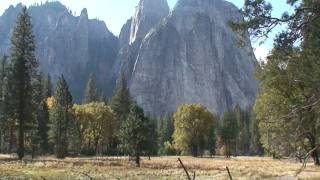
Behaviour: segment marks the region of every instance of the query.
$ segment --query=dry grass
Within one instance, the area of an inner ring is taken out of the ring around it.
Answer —
[[[67,158],[64,160],[57,160],[52,157],[39,158],[33,161],[27,160],[21,162],[13,159],[8,156],[0,156],[0,179],[91,179],[89,178],[98,179],[183,179],[186,177],[177,160],[178,157],[155,157],[150,160],[143,158],[141,167],[139,169],[127,161],[127,157],[118,158],[114,157],[78,158]],[[225,167],[228,166],[234,179],[320,179],[320,168],[309,164],[305,170],[296,176],[302,165],[291,160],[275,160],[271,158],[251,157],[239,157],[228,159],[222,157],[204,158],[180,157],[185,165],[191,173],[196,172],[196,179],[229,179]]]

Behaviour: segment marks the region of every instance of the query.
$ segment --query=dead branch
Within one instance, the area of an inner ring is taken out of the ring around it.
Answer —
[[[191,178],[186,168],[180,158],[178,158],[178,160],[183,168],[188,178],[188,180],[191,180]],[[194,179],[195,177],[195,172],[194,174]]]
[[[226,166],[226,167],[230,180],[234,180],[233,179],[229,170],[228,166]]]
[[[305,169],[308,162],[310,158],[311,154],[319,148],[320,148],[320,145],[317,146],[308,152],[303,158],[303,163],[301,168],[297,171],[296,176],[297,176]]]

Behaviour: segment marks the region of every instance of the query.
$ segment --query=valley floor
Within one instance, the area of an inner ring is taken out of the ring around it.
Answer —
[[[51,157],[39,158],[35,160],[30,160],[18,161],[6,155],[0,155],[0,179],[186,179],[186,175],[184,171],[181,167],[175,156],[169,157],[151,157],[151,161],[147,157],[142,158],[142,163],[140,168],[135,167],[133,164],[129,163],[127,157],[117,158],[118,157],[68,158],[62,160],[58,160]],[[320,179],[320,168],[310,164],[302,172],[298,173],[301,168],[301,164],[289,159],[281,160],[275,160],[271,158],[261,157],[238,157],[227,159],[223,157],[203,158],[180,157],[184,164],[192,175],[196,171],[196,179],[229,179],[226,169],[227,165],[234,179]]]

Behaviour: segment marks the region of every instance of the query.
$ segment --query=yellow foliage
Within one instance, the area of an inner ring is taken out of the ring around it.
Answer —
[[[192,149],[192,148],[196,148],[200,146],[200,144],[204,142],[209,140],[209,135],[216,120],[213,114],[210,113],[205,107],[200,104],[184,104],[179,106],[174,116],[174,124],[175,130],[173,135],[175,148],[180,151],[188,151]]]
[[[54,101],[54,97],[52,96],[50,97],[48,97],[47,100],[47,105],[49,110],[51,110],[53,106]]]
[[[76,119],[79,123],[80,127],[80,131],[82,139],[84,145],[91,146],[93,142],[95,146],[99,146],[99,147],[103,146],[105,147],[110,144],[113,138],[115,131],[116,126],[117,128],[117,121],[116,116],[112,109],[108,106],[103,103],[94,102],[89,104],[81,105],[74,105],[73,109],[74,109]],[[95,147],[93,148],[99,148]],[[91,148],[93,147],[88,147]]]

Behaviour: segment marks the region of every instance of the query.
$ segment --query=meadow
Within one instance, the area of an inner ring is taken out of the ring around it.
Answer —
[[[52,157],[40,157],[36,159],[19,161],[3,154],[0,158],[0,179],[187,179],[186,175],[178,161],[176,156],[156,157],[151,157],[151,161],[146,157],[142,158],[141,167],[137,167],[128,160],[128,157],[93,157],[67,158],[63,160],[58,160]],[[292,159],[287,159],[277,160],[266,157],[234,157],[227,159],[223,157],[201,158],[197,158],[182,156],[181,159],[191,175],[195,172],[197,179],[229,179],[226,166],[229,168],[233,179],[320,179],[320,167],[317,167],[310,163],[301,173],[301,164]]]

